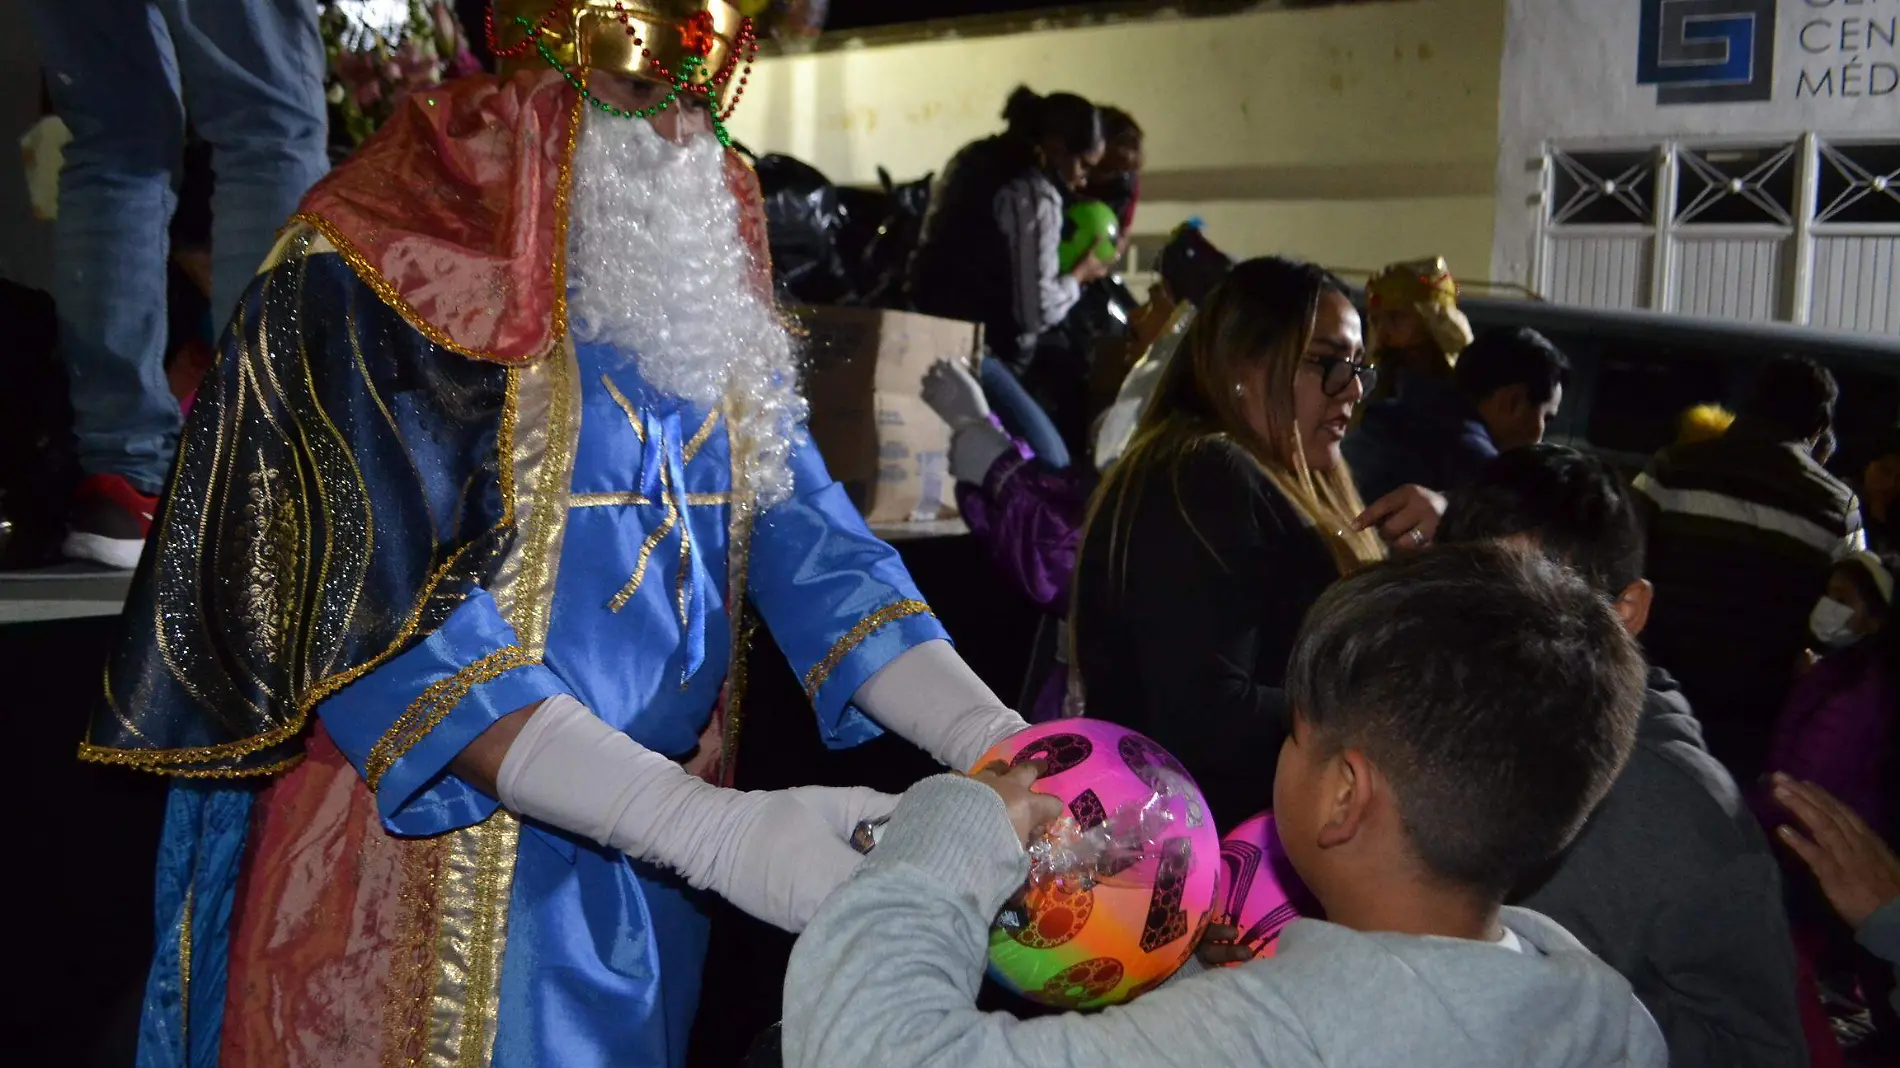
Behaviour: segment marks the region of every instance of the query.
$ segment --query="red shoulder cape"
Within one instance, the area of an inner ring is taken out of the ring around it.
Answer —
[[[366,285],[432,342],[465,356],[502,363],[532,362],[554,350],[565,340],[567,221],[572,162],[587,102],[557,72],[522,73],[505,81],[489,75],[470,77],[411,95],[382,129],[308,192],[294,221],[311,225],[332,243]],[[727,182],[739,202],[740,227],[761,284],[769,287],[769,258],[757,176],[736,152],[727,151]]]

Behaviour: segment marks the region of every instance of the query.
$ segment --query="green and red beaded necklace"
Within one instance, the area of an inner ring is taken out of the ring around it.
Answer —
[[[586,79],[562,63],[540,38],[561,5],[557,4],[544,14],[538,24],[518,16],[513,20],[525,34],[521,41],[503,50],[495,40],[492,7],[486,17],[486,32],[491,52],[499,59],[520,56],[531,45],[590,105],[614,117],[648,119],[666,110],[684,94],[705,97],[711,113],[713,131],[723,146],[732,144],[725,125],[744,94],[758,49],[757,33],[751,18],[744,18],[731,53],[722,69],[702,82],[695,81],[717,43],[712,14],[700,11],[678,28],[688,54],[675,71],[653,60],[653,69],[670,83],[669,93],[657,103],[640,109],[622,109],[598,97],[587,88]],[[635,47],[641,47],[642,57],[652,61],[652,56],[632,24],[630,12],[619,2],[614,7]],[[739,78],[736,88],[730,84],[736,69]],[[731,88],[729,99],[721,90]]]

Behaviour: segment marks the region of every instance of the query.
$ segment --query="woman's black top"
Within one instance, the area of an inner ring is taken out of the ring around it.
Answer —
[[[1229,442],[1213,440],[1188,453],[1174,471],[1153,471],[1123,505],[1124,533],[1112,556],[1109,547],[1113,502],[1106,503],[1085,538],[1076,579],[1077,614],[1076,653],[1082,677],[1086,715],[1138,729],[1178,757],[1202,789],[1222,833],[1271,806],[1273,774],[1288,724],[1284,678],[1294,639],[1307,611],[1338,573],[1322,541],[1244,451]]]

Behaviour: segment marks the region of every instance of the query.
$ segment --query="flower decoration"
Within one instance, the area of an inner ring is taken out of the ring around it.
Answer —
[[[702,57],[709,56],[717,44],[714,18],[711,12],[702,10],[695,13],[679,27],[683,45],[689,52]]]
[[[410,93],[481,71],[452,5],[445,0],[407,0],[405,15],[401,2],[394,7],[402,21],[395,25],[373,25],[363,17],[371,8],[348,0],[325,0],[320,19],[328,66],[326,93],[330,108],[333,156],[351,152],[392,116]]]

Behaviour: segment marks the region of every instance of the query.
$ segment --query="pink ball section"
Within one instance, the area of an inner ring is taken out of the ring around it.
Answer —
[[[1217,910],[1240,929],[1239,943],[1252,950],[1256,958],[1273,956],[1280,933],[1295,918],[1320,916],[1310,894],[1298,878],[1279,841],[1272,813],[1266,812],[1249,819],[1229,833],[1222,841],[1220,870],[1216,893]]]
[[[1071,718],[1035,725],[996,746],[978,762],[977,769],[999,760],[1014,765],[1041,759],[1048,768],[1035,789],[1061,799],[1071,817],[1085,829],[1106,823],[1127,805],[1143,805],[1164,789],[1175,788],[1175,796],[1164,802],[1172,816],[1160,841],[1134,864],[1103,873],[1093,884],[1077,878],[1045,881],[1005,908],[990,934],[990,975],[1001,984],[1035,1002],[1065,1009],[1092,1009],[1125,1002],[1161,984],[1189,959],[1212,913],[1220,840],[1201,793],[1174,758],[1154,742],[1133,731],[1104,721]]]

